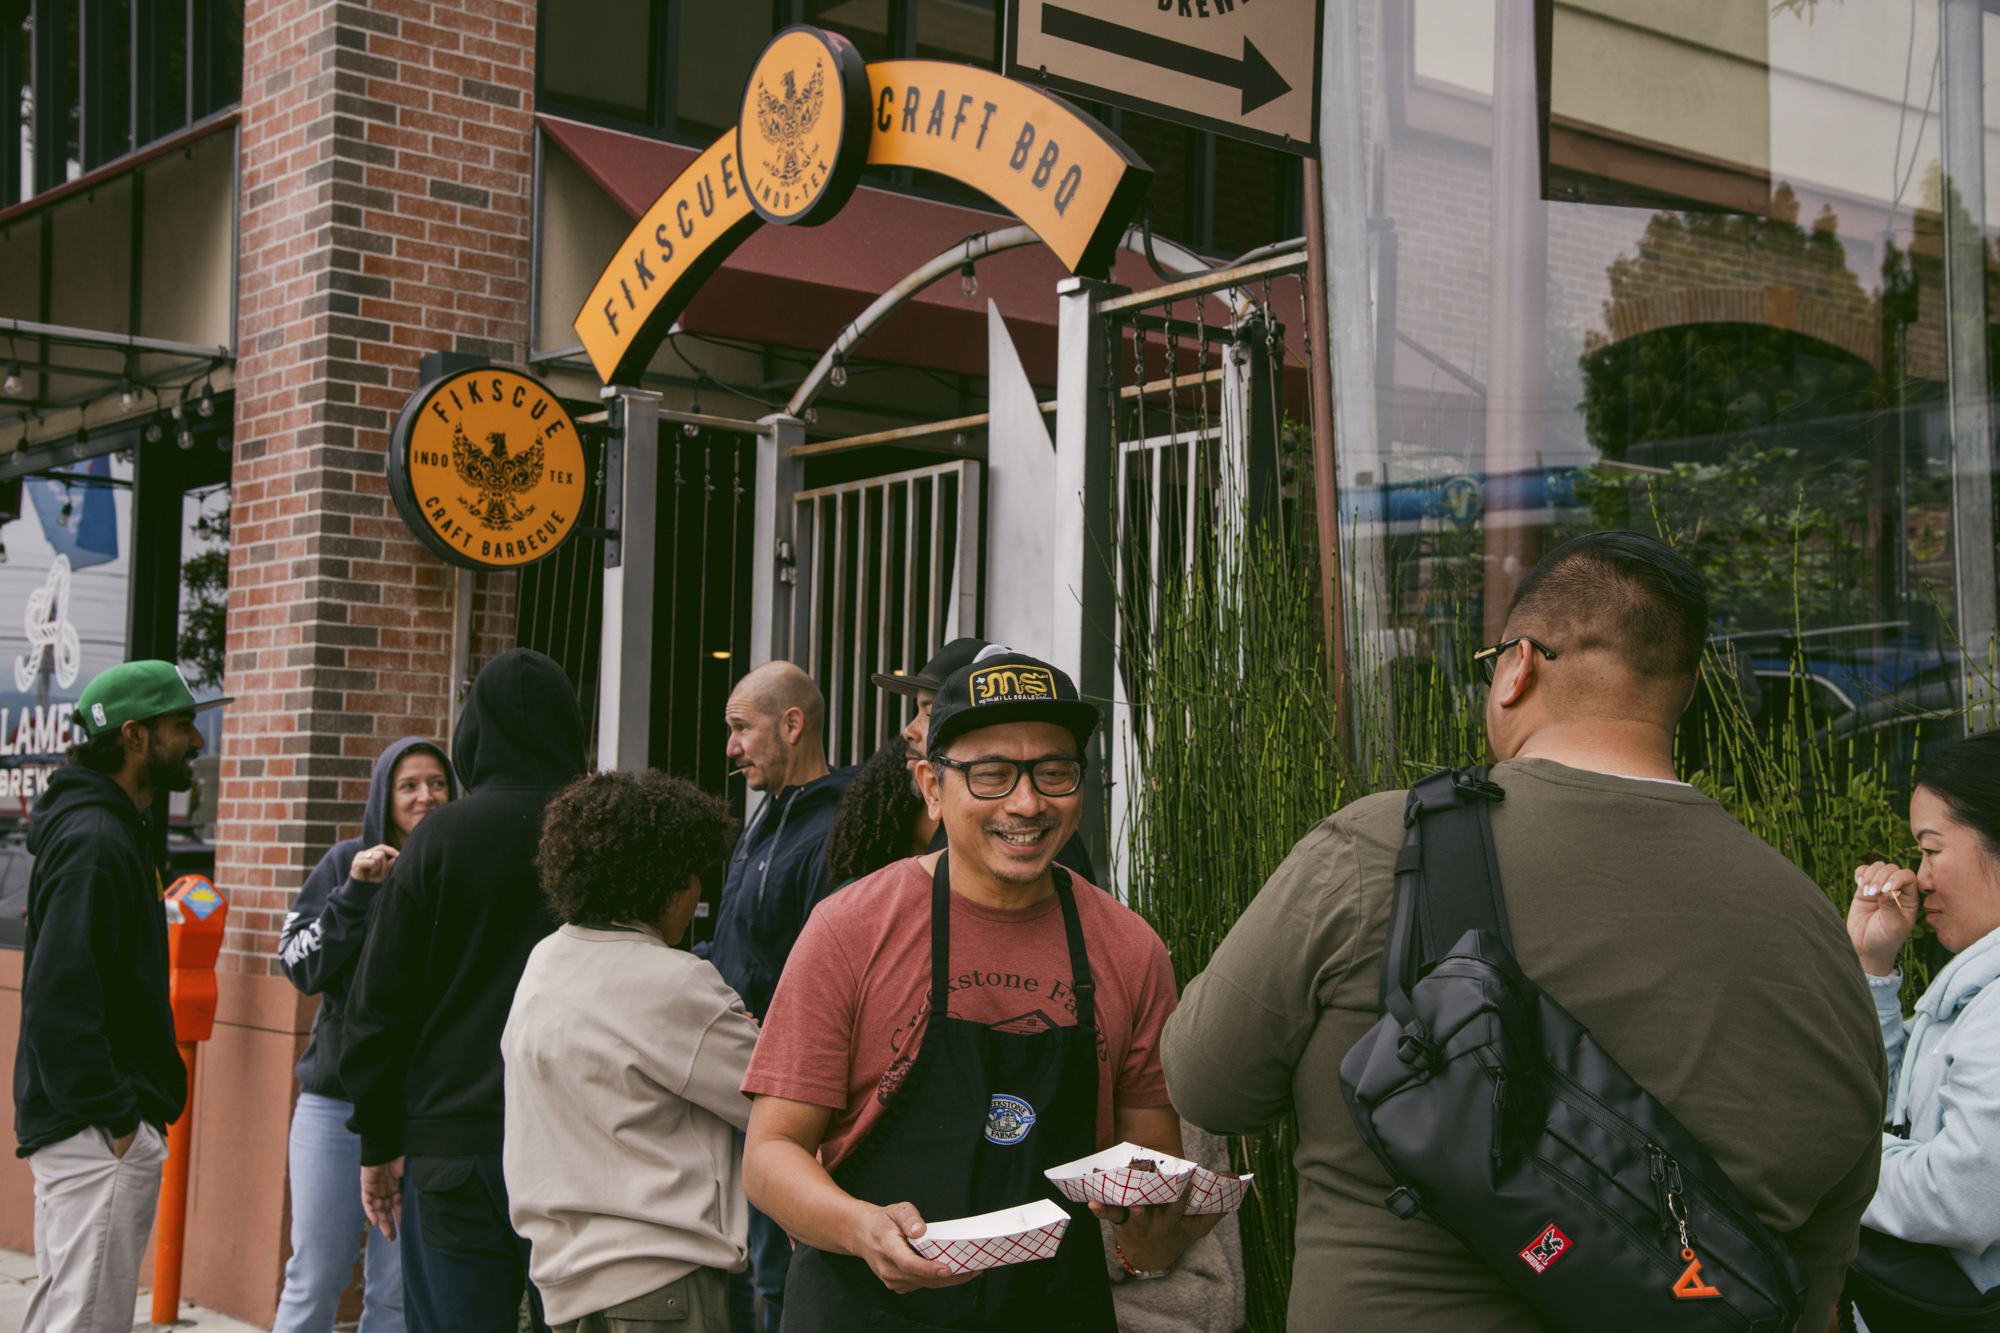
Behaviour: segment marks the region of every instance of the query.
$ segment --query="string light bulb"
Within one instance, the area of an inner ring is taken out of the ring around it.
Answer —
[[[968,258],[961,266],[961,290],[963,295],[969,298],[978,295],[979,288],[974,261]]]
[[[0,389],[8,396],[12,397],[20,395],[22,388],[21,366],[18,360],[10,360],[7,365],[4,383],[0,383]]]
[[[134,408],[138,394],[138,388],[128,379],[121,382],[120,399],[121,410],[129,412]]]
[[[180,449],[187,450],[193,447],[194,439],[192,430],[186,423],[182,423],[176,434],[176,443]]]
[[[199,415],[205,419],[213,416],[215,411],[215,405],[210,384],[206,382],[197,404]]]
[[[836,355],[833,362],[830,378],[831,385],[836,388],[844,388],[848,381],[848,377],[843,357]]]

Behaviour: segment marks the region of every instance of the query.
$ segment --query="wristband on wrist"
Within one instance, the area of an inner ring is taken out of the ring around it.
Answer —
[[[1115,1245],[1114,1250],[1119,1261],[1128,1275],[1137,1279],[1156,1279],[1168,1277],[1177,1267],[1178,1257],[1163,1269],[1151,1270],[1143,1270],[1134,1267],[1124,1254],[1121,1246]]]

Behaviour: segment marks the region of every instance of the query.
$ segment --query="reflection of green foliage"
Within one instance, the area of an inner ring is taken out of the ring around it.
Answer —
[[[1675,463],[1667,476],[1638,474],[1602,466],[1590,469],[1576,484],[1576,493],[1590,505],[1596,526],[1660,526],[1676,534],[1675,544],[1710,581],[1713,607],[1730,628],[1765,628],[1792,624],[1795,617],[1812,626],[1868,617],[1870,576],[1864,551],[1868,518],[1868,461],[1864,458],[1814,459],[1791,447],[1763,444],[1753,437],[1733,444],[1718,463]]]
[[[1787,329],[1747,324],[1696,324],[1657,330],[1592,350],[1584,356],[1584,409],[1591,442],[1609,458],[1624,460],[1631,444],[1695,438],[1760,429],[1864,411],[1880,405],[1874,389],[1875,371],[1866,362]]]
[[[190,602],[182,611],[178,648],[180,660],[192,668],[196,685],[220,686],[224,674],[229,548],[229,511],[226,506],[215,514],[203,514],[193,526],[199,535],[221,543],[182,562],[183,584]]]

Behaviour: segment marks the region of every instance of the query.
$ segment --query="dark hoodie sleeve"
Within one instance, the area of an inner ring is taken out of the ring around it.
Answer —
[[[341,861],[352,861],[353,851],[338,845],[325,856],[307,880],[282,926],[279,949],[281,965],[294,986],[305,995],[344,989],[364,942],[369,910],[383,884],[341,877]]]
[[[103,979],[118,957],[121,917],[118,886],[134,873],[101,863],[104,852],[87,853],[57,868],[40,882],[36,946],[22,985],[22,1039],[36,1067],[51,1105],[117,1137],[135,1131],[140,1117],[135,1091],[117,1068],[104,1029],[107,1007]]]
[[[362,1138],[362,1165],[380,1165],[401,1156],[405,1083],[410,1059],[422,1027],[424,988],[432,931],[432,914],[422,899],[425,893],[422,870],[412,854],[404,854],[392,868],[371,918],[346,1005],[339,1077],[355,1108],[348,1127]]]

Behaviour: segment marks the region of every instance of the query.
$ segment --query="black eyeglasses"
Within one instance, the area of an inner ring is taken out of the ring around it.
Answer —
[[[997,800],[1006,797],[1016,788],[1022,774],[1027,774],[1034,790],[1045,797],[1057,798],[1072,795],[1080,788],[1084,765],[1082,760],[1073,758],[1044,758],[1033,760],[984,759],[967,762],[933,754],[930,760],[935,766],[963,771],[968,789],[978,799]]]
[[[1486,682],[1490,684],[1494,681],[1500,656],[1516,645],[1523,642],[1529,643],[1548,660],[1556,660],[1558,656],[1556,652],[1530,636],[1523,635],[1483,648],[1473,655],[1473,660],[1482,672]]]

